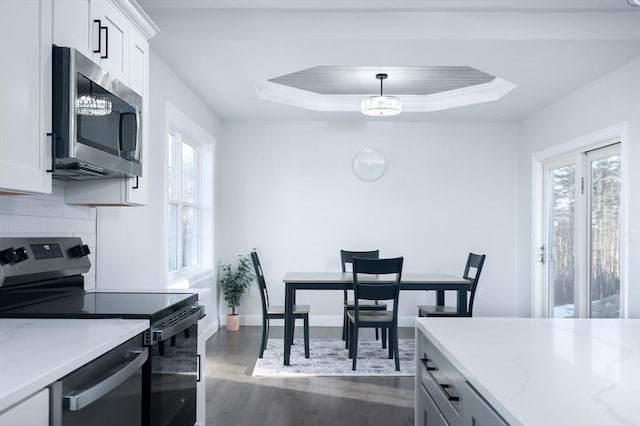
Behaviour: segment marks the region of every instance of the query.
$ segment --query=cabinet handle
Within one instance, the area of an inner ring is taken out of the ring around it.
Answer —
[[[449,393],[448,389],[452,387],[448,384],[440,384],[440,386],[443,392],[449,401],[458,401],[460,400],[459,396],[453,395]]]
[[[201,355],[199,354],[197,354],[197,382],[200,382],[201,380],[201,370],[202,366],[201,365]]]
[[[137,176],[135,177],[136,181],[135,185],[130,188],[132,189],[139,189],[139,177]]]
[[[426,358],[422,358],[421,360],[425,367],[426,367],[427,371],[437,371],[437,369],[435,366],[431,366],[428,364],[430,361],[430,359]]]
[[[93,53],[100,53],[101,51],[102,44],[101,37],[101,32],[102,28],[101,21],[100,19],[94,19],[93,23],[98,25],[98,41],[97,46],[98,48],[93,50]]]
[[[105,30],[105,54],[100,56],[103,59],[107,59],[108,57],[109,37],[109,30],[108,26],[104,26],[100,28]]]
[[[45,171],[48,173],[54,173],[55,171],[56,155],[56,134],[52,132],[46,134],[47,136],[52,138],[51,155],[51,168]]]

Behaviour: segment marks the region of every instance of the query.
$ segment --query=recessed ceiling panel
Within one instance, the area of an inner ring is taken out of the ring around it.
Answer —
[[[468,66],[420,66],[402,67],[346,66],[318,66],[270,79],[269,82],[325,95],[365,95],[378,94],[380,90],[380,84],[376,77],[377,73],[385,73],[389,76],[384,82],[384,93],[390,95],[428,95],[488,83],[494,80],[495,76],[489,74]]]

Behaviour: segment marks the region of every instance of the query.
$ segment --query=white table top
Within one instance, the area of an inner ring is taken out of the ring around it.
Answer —
[[[99,319],[0,319],[0,413],[4,410],[92,360],[148,328],[150,323],[146,320]]]
[[[350,283],[354,280],[351,272],[344,273],[340,272],[287,272],[283,278],[283,282],[288,283],[303,283],[308,282],[325,283]],[[453,275],[433,273],[409,273],[402,273],[401,282],[405,284],[418,283],[440,283],[463,284],[469,284],[468,280]],[[393,281],[393,275],[369,276],[376,278],[375,281],[386,282]],[[367,278],[367,281],[371,281],[373,278]]]
[[[640,320],[588,319],[475,318],[421,318],[416,321],[417,328],[424,333],[510,425],[589,426],[640,425],[640,409],[638,403],[640,392]]]

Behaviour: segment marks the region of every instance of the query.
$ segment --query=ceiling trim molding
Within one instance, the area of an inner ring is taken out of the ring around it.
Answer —
[[[428,112],[448,109],[494,101],[501,98],[513,90],[518,85],[499,78],[496,78],[491,82],[429,95],[410,95],[394,96],[401,100],[403,112]],[[361,102],[364,97],[363,95],[326,95],[266,81],[256,85],[255,89],[259,98],[265,100],[316,111],[360,111]]]

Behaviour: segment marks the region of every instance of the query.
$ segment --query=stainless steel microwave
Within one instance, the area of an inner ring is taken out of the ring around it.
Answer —
[[[53,117],[52,130],[53,146],[53,176],[65,180],[81,180],[141,176],[141,115],[142,97],[92,61],[73,48],[54,46],[53,53],[52,111]]]

